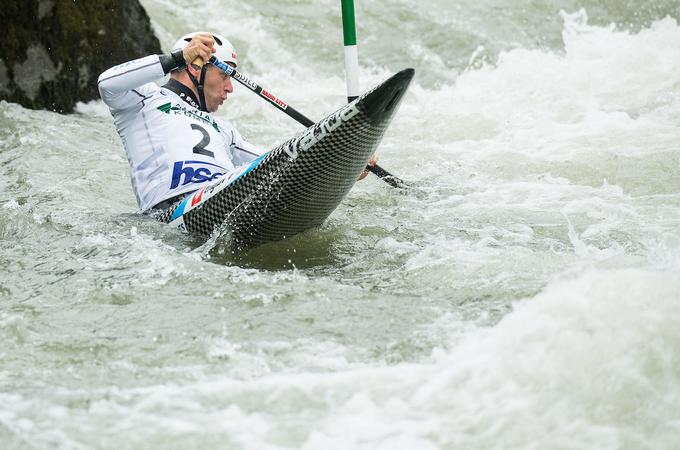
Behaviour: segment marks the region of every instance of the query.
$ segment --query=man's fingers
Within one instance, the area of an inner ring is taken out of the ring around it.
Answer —
[[[377,163],[379,158],[377,154],[373,154],[367,164],[369,166],[375,166]],[[361,180],[365,178],[369,174],[369,170],[365,169],[360,175],[357,180]]]
[[[211,58],[212,54],[212,47],[205,44],[200,44],[202,45],[198,48],[198,52],[200,56],[204,61],[208,61]]]
[[[200,34],[194,36],[185,49],[184,53],[185,59],[192,63],[195,59],[200,58],[204,61],[208,61],[216,51],[214,47],[215,40],[211,34],[206,33]]]
[[[213,47],[215,41],[212,35],[208,33],[201,33],[203,34],[198,34],[193,37],[191,41],[198,41],[205,45],[209,47]]]

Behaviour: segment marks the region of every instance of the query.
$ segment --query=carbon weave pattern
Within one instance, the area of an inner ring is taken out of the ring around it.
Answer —
[[[345,106],[313,126],[315,136],[323,135],[314,144],[303,150],[300,146],[306,133],[302,133],[272,150],[258,166],[209,199],[198,207],[187,212],[183,215],[186,228],[189,232],[207,236],[218,230],[229,232],[231,245],[239,250],[282,239],[320,225],[339,204],[353,186],[369,158],[375,151],[390,121],[392,114],[386,114],[378,120],[367,115],[362,101],[371,91],[356,101],[358,113],[329,133],[324,130],[323,125],[330,118],[351,108],[352,104]],[[159,219],[168,223],[174,208]],[[298,153],[296,159],[290,156],[291,149],[297,149]]]

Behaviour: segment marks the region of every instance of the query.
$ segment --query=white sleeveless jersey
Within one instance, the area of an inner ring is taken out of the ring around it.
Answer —
[[[145,211],[164,200],[193,191],[221,177],[234,176],[246,167],[248,163],[265,152],[246,142],[231,124],[209,113],[201,111],[190,97],[156,85],[153,81],[164,77],[164,72],[158,56],[152,55],[113,67],[100,75],[98,85],[101,97],[110,109],[127,154],[131,169],[132,186],[141,210]]]

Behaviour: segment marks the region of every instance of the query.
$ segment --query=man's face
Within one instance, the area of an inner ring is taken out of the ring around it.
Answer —
[[[204,93],[207,112],[215,112],[227,98],[228,94],[233,93],[233,87],[231,77],[213,65],[211,63],[207,68],[204,84]]]

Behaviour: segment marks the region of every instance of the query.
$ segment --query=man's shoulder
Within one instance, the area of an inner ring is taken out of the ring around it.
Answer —
[[[142,85],[138,87],[132,89],[132,91],[142,96],[146,97],[150,97],[159,93],[161,88],[157,84],[153,82],[149,82]]]
[[[146,98],[146,108],[160,109],[163,113],[168,111],[163,111],[163,106],[167,105],[167,109],[171,108],[176,109],[190,106],[183,101],[176,93],[154,83],[149,83],[141,87],[138,93]]]
[[[191,95],[189,95],[185,92],[170,88],[168,84],[160,87],[160,94],[166,97],[175,101],[181,105],[186,108],[192,108],[200,110],[200,106]]]

